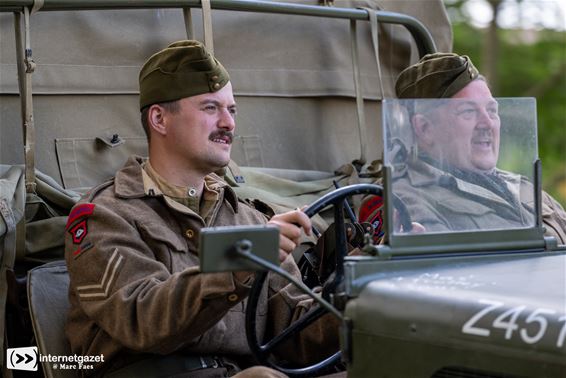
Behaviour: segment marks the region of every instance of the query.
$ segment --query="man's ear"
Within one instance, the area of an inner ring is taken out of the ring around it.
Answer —
[[[412,119],[412,123],[415,134],[419,145],[430,147],[434,144],[433,127],[430,118],[425,115],[421,114],[415,114]]]
[[[165,124],[165,114],[166,110],[159,105],[155,104],[150,106],[147,115],[147,119],[149,128],[155,132],[163,136],[167,135],[167,128]]]

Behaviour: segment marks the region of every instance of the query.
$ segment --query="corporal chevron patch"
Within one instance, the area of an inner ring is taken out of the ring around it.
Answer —
[[[99,283],[90,285],[77,286],[76,288],[79,298],[85,299],[107,298],[109,290],[115,281],[118,271],[123,261],[123,256],[119,253],[117,248],[116,248],[108,261],[101,279]]]

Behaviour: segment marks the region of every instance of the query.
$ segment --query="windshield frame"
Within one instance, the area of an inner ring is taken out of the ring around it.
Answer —
[[[525,252],[544,249],[548,246],[548,241],[544,236],[544,230],[542,224],[542,210],[541,164],[538,154],[537,141],[536,112],[533,116],[534,120],[534,158],[532,164],[532,176],[534,208],[534,221],[532,225],[527,227],[494,229],[419,233],[404,233],[394,232],[391,226],[393,222],[393,177],[394,167],[387,155],[387,147],[391,136],[387,126],[389,121],[387,111],[387,104],[399,102],[399,99],[385,99],[383,103],[382,121],[383,129],[384,160],[383,169],[384,195],[384,231],[388,236],[386,244],[377,246],[378,255],[387,258],[398,256],[441,254],[460,253],[470,254],[487,252],[498,253],[511,251],[516,252]],[[527,100],[533,101],[536,110],[536,101],[533,97]],[[506,100],[501,97],[496,100]]]

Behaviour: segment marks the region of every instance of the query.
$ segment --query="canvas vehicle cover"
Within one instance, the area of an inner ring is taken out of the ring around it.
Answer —
[[[35,136],[33,143],[36,193],[26,194],[23,183],[24,145],[16,57],[16,36],[13,13],[0,12],[0,202],[3,216],[0,229],[3,283],[6,271],[12,270],[17,250],[16,270],[20,277],[29,267],[62,257],[63,229],[67,213],[79,194],[113,174],[130,154],[147,155],[147,147],[139,116],[137,74],[146,58],[173,41],[187,38],[186,20],[181,9],[145,9],[44,12],[40,10],[30,15],[29,45],[36,67],[32,77]],[[348,20],[312,17],[212,10],[214,52],[230,73],[238,106],[237,137],[232,149],[233,169],[226,174],[242,197],[266,201],[277,211],[308,203],[333,188],[333,178],[343,185],[360,180],[351,163],[356,160],[366,173],[381,156],[380,100],[394,96],[394,81],[400,71],[419,58],[420,53],[405,27],[381,23],[377,24],[379,67],[369,22],[358,22],[355,43],[351,43],[351,29]],[[421,21],[430,32],[439,51],[451,51],[452,34],[446,13],[441,0],[373,1],[344,1],[334,2],[335,7],[367,8],[404,13]],[[354,75],[356,65],[359,69],[359,90],[364,100],[362,126],[359,130]],[[200,9],[191,11],[196,39],[203,39]],[[291,3],[317,5],[324,2],[310,0]],[[352,45],[357,49],[357,63],[352,63]],[[1,300],[5,301],[5,288],[2,284]],[[244,183],[234,176],[244,175]]]

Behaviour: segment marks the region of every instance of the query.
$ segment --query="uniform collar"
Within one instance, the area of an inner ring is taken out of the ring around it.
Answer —
[[[413,187],[420,187],[432,185],[448,186],[452,186],[463,192],[471,194],[504,204],[508,204],[507,201],[495,193],[481,186],[461,179],[428,163],[423,160],[415,157],[411,162],[412,169],[408,169],[408,177]],[[513,194],[518,194],[521,180],[520,175],[509,173],[495,168],[493,174],[502,176],[507,180],[508,187]]]
[[[157,190],[170,197],[180,199],[194,198],[195,200],[199,200],[196,196],[196,188],[185,186],[179,186],[170,183],[164,178],[154,169],[149,159],[142,164],[144,181],[144,189],[147,195],[149,190]],[[204,184],[203,195],[207,192],[207,186]],[[151,181],[147,179],[151,177]],[[192,188],[193,193],[190,192]]]
[[[116,173],[114,182],[115,186],[115,193],[117,197],[126,198],[140,198],[145,196],[142,172],[142,164],[146,159],[139,156],[132,155],[128,159],[123,167]]]
[[[116,173],[114,184],[115,184],[115,193],[117,197],[126,198],[140,198],[148,196],[164,196],[161,192],[156,191],[157,187],[156,184],[153,193],[144,187],[144,177],[143,164],[147,159],[132,154],[128,159],[124,166]],[[238,212],[238,199],[236,194],[231,187],[216,174],[212,173],[205,177],[205,185],[211,190],[219,192],[224,191],[224,198],[231,206],[234,210],[234,212]]]

